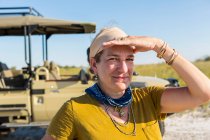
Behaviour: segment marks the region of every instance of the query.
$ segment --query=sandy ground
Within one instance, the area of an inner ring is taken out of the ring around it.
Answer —
[[[193,110],[186,111],[181,113],[177,113],[174,115],[168,117],[165,121],[165,134],[163,138],[163,140],[210,140],[210,104],[209,106],[201,107],[198,108]]]

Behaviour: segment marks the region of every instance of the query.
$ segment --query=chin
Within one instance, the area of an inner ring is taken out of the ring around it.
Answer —
[[[129,84],[121,83],[116,83],[116,85],[120,91],[123,91],[127,89]]]

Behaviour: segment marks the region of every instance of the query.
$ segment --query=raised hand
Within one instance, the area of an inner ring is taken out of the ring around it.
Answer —
[[[135,53],[139,52],[143,52],[153,50],[157,51],[158,49],[159,51],[160,45],[161,47],[164,43],[165,42],[161,40],[156,38],[143,36],[128,36],[126,37],[125,37],[113,40],[106,42],[103,43],[103,47],[110,47],[116,45],[122,45],[131,46],[134,50]]]

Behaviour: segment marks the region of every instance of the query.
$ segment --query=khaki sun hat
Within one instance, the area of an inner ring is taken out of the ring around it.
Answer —
[[[117,27],[112,27],[110,28],[105,28],[100,31],[96,36],[92,43],[91,42],[90,50],[90,54],[89,58],[91,58],[95,57],[95,55],[102,51],[104,49],[103,47],[103,43],[109,41],[116,39],[120,39],[120,38],[128,36],[126,33]]]

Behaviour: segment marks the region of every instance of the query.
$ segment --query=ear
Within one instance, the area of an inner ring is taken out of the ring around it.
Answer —
[[[90,66],[94,73],[95,74],[97,74],[97,70],[96,61],[94,58],[90,58]]]

